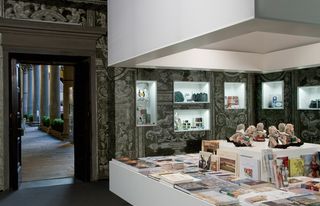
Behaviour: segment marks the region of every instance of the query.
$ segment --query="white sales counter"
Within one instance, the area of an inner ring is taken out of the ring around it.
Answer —
[[[133,170],[130,169],[130,166],[127,166],[120,162],[116,160],[112,160],[110,163],[110,172],[109,176],[110,180],[110,191],[111,191],[132,205],[137,206],[204,206],[212,206],[212,205],[191,195],[178,190],[174,188],[170,185],[165,183],[154,180]]]
[[[286,157],[286,156],[290,158],[299,157],[302,155],[311,154],[320,151],[320,145],[317,144],[305,143],[302,146],[298,147],[291,146],[285,149],[275,149],[277,148],[272,149],[268,148],[268,140],[267,138],[265,142],[253,142],[253,146],[251,147],[235,147],[233,143],[228,143],[227,141],[223,140],[219,140],[219,148],[235,153],[239,155],[243,155],[251,157],[260,160],[261,170],[261,180],[266,181],[267,181],[267,172],[263,166],[263,153],[267,150],[272,150],[273,154],[277,157]]]

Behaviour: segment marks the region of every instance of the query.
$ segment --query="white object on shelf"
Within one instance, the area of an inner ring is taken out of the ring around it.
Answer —
[[[262,109],[283,109],[284,107],[284,101],[283,103],[284,97],[284,82],[282,81],[272,81],[270,82],[263,82],[262,85]]]
[[[224,85],[224,90],[225,104],[225,108],[228,109],[246,109],[246,85],[245,83],[237,82],[225,82]]]
[[[210,130],[210,110],[208,109],[187,109],[185,110],[174,110],[174,130],[175,132],[196,131],[201,131]]]
[[[320,86],[305,86],[301,87],[298,87],[297,92],[298,92],[297,96],[298,110],[320,110]]]
[[[210,101],[210,83],[208,82],[201,82],[181,81],[174,81],[174,103],[184,104],[187,103],[193,104],[202,103],[209,103]],[[181,92],[183,96],[184,100],[182,102],[176,101],[175,96],[176,91],[177,92]],[[197,95],[196,98],[192,98],[193,94]]]
[[[157,122],[157,86],[156,81],[136,81],[136,125],[139,126],[155,126]]]

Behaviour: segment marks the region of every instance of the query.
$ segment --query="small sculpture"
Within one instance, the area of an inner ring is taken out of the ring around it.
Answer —
[[[264,124],[262,123],[258,123],[257,126],[256,131],[254,135],[253,140],[259,142],[264,142],[266,137],[266,130],[264,130]]]
[[[288,143],[288,135],[285,131],[286,125],[283,123],[279,123],[278,127],[279,133],[279,141],[280,141],[282,145],[287,145]]]
[[[287,136],[287,144],[289,144],[291,146],[299,146],[303,145],[303,143],[299,138],[294,135],[294,125],[292,124],[287,124],[285,127],[285,133],[287,134],[286,138]]]
[[[233,142],[236,147],[248,146],[252,146],[251,141],[249,137],[245,135],[245,130],[244,132],[245,126],[244,124],[239,124],[237,127],[236,133],[231,136],[232,137],[227,138],[227,141],[229,138],[229,142]]]
[[[269,140],[268,147],[273,148],[282,148],[284,149],[288,147],[290,145],[285,145],[281,144],[281,142],[279,140],[280,134],[276,127],[274,126],[270,126],[268,130],[269,134],[269,136],[268,134]]]
[[[255,132],[256,132],[256,127],[253,125],[251,125],[246,129],[245,134],[245,135],[251,139],[252,140],[253,140]]]

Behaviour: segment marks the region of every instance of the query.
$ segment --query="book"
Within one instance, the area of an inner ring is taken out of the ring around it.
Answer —
[[[215,154],[216,154],[216,152],[219,147],[219,141],[215,140],[202,140],[202,146],[201,150],[205,152],[209,152]]]
[[[239,203],[239,200],[235,198],[212,190],[212,191],[199,192],[194,194],[194,196],[209,203],[217,206],[221,206],[235,204]]]
[[[211,161],[213,154],[209,152],[200,151],[199,154],[199,168],[205,169],[206,170],[210,170],[211,166]]]
[[[273,167],[275,179],[275,184],[277,188],[281,188],[286,187],[289,185],[288,180],[289,173],[288,166],[288,157],[279,157],[273,160]]]
[[[207,170],[218,171],[220,167],[219,162],[219,158],[218,156],[213,154],[209,152],[200,151],[199,156],[199,162],[198,164],[199,168]]]
[[[220,170],[224,170],[227,171],[234,173],[237,177],[239,175],[238,166],[238,160],[239,158],[237,153],[236,153],[231,149],[221,149],[220,147],[217,151],[218,156],[220,157],[219,162]]]
[[[309,181],[308,181],[302,184],[301,183],[301,187],[307,189],[315,191],[320,191],[320,181],[316,181],[313,180]]]
[[[162,180],[171,184],[175,184],[186,183],[196,181],[194,180],[196,179],[191,176],[187,174],[178,173],[175,173],[171,174],[165,174],[160,176],[160,180]]]
[[[290,158],[289,161],[289,173],[290,177],[303,176],[304,174],[304,160],[301,158]]]
[[[262,187],[269,187],[272,185],[269,183],[264,181],[256,180],[246,178],[244,179],[239,179],[232,182],[241,186],[249,188]]]
[[[309,205],[316,206],[320,205],[320,196],[318,195],[310,194],[308,195],[296,196],[288,198],[288,200],[298,203],[300,205]]]
[[[185,183],[175,184],[174,187],[175,188],[180,190],[189,194],[192,192],[208,189],[210,188],[205,184],[201,182],[191,182],[189,183]]]
[[[314,178],[319,177],[319,166],[318,153],[316,153],[312,154],[302,155],[302,157],[304,161],[304,176],[312,177]]]
[[[239,162],[240,168],[239,170],[240,178],[247,178],[255,180],[260,180],[260,161],[256,159],[252,158],[254,157],[240,155],[239,158]]]

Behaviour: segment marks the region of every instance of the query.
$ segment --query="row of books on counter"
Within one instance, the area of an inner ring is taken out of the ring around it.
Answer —
[[[264,160],[261,162],[251,157],[244,156],[233,153],[228,150],[218,149],[217,154],[201,151],[197,154],[190,154],[171,156],[144,157],[139,159],[119,158],[117,160],[129,168],[150,178],[205,201],[213,205],[313,205],[311,206],[320,205],[320,198],[319,157],[318,153],[293,158],[283,157],[277,157],[268,150],[263,155]],[[268,181],[261,181],[261,170],[266,170],[268,174]]]

